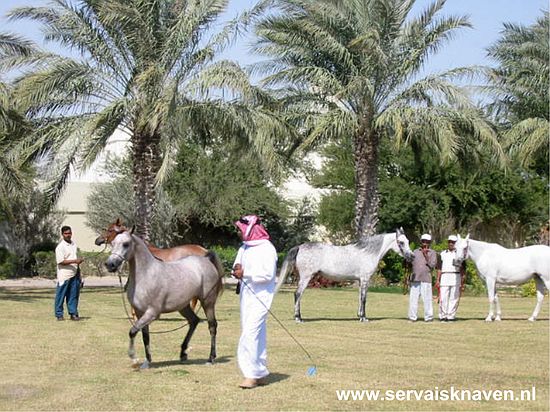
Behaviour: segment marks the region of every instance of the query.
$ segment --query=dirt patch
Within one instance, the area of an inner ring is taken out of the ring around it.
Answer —
[[[56,279],[51,279],[36,277],[30,278],[21,278],[0,280],[0,287],[15,288],[56,288]],[[100,277],[96,276],[83,277],[84,283],[84,287],[108,287],[119,286],[119,280],[118,276],[104,276]],[[124,277],[122,280],[123,284],[127,282]]]

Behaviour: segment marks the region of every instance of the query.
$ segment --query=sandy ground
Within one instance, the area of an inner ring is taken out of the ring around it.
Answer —
[[[15,288],[56,288],[56,280],[37,277],[33,277],[31,278],[18,278],[14,279],[0,280],[0,287]],[[119,277],[115,275],[116,276],[87,276],[83,278],[84,282],[84,287],[120,287]],[[225,284],[236,284],[236,279],[226,277],[224,280]],[[126,277],[122,277],[122,283],[126,284]]]
[[[18,278],[14,279],[0,280],[0,287],[26,288],[24,287],[33,288],[56,288],[56,280],[37,277],[31,278]],[[84,277],[84,287],[108,287],[119,286],[119,280],[118,276],[104,276],[100,277],[96,276],[91,276],[87,277]],[[126,278],[122,278],[123,283],[126,283]]]

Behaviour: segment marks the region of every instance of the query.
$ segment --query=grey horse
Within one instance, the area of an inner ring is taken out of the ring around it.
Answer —
[[[376,270],[380,261],[389,250],[393,250],[408,260],[412,260],[414,256],[402,228],[393,233],[383,234],[363,238],[358,243],[341,246],[322,243],[305,243],[291,249],[282,265],[276,289],[276,293],[285,281],[288,274],[293,271],[299,275],[298,287],[295,293],[295,311],[294,315],[296,322],[302,322],[300,303],[303,292],[314,275],[319,274],[328,279],[336,281],[353,280],[359,280],[360,284],[358,317],[361,322],[367,322],[365,310],[369,280]]]
[[[189,328],[181,346],[180,361],[185,361],[187,357],[186,351],[192,335],[200,320],[190,307],[191,300],[195,297],[199,299],[206,315],[211,337],[211,347],[208,362],[212,363],[216,357],[216,342],[217,322],[215,316],[215,303],[223,288],[223,281],[215,265],[216,257],[212,251],[204,257],[192,256],[170,262],[164,262],[153,256],[142,239],[133,234],[133,230],[119,232],[112,241],[112,251],[105,264],[109,272],[115,272],[125,260],[129,262],[129,278],[127,288],[128,301],[135,309],[138,319],[131,328],[129,334],[130,340],[128,354],[136,366],[138,362],[135,354],[134,339],[137,333],[142,329],[146,358],[142,368],[148,367],[151,360],[148,325],[162,314],[177,311],[188,320]]]

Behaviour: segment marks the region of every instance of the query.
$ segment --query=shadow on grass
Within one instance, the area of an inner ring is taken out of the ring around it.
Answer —
[[[34,301],[42,299],[52,299],[55,295],[55,290],[49,289],[30,289],[0,288],[0,299],[4,300],[8,300],[20,302],[32,303]]]
[[[291,376],[290,375],[278,373],[269,373],[271,374],[265,379],[268,385],[280,382],[285,380],[289,378]]]
[[[150,364],[150,368],[153,369],[163,368],[176,366],[195,365],[207,365],[207,358],[205,359],[193,359],[182,362],[178,359],[174,360],[160,361],[154,361]],[[222,363],[221,364],[230,362],[232,356],[225,356],[216,358],[214,364],[209,366],[214,366],[218,363]]]
[[[355,322],[359,324],[363,323],[367,324],[374,321],[389,320],[407,320],[406,318],[400,317],[368,317],[368,322],[360,322],[358,317],[347,317],[345,318],[341,317],[337,318],[323,317],[318,317],[314,318],[303,318],[304,323],[315,322],[326,321],[333,322],[331,321],[338,322]]]

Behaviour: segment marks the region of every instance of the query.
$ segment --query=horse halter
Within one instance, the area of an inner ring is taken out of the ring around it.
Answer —
[[[401,242],[399,241],[399,237],[400,235],[396,233],[396,241],[398,248],[403,256],[406,256],[404,249],[403,251],[403,246]]]
[[[469,240],[470,239],[466,239],[466,245],[464,249],[463,255],[463,259],[466,260],[468,257]]]

